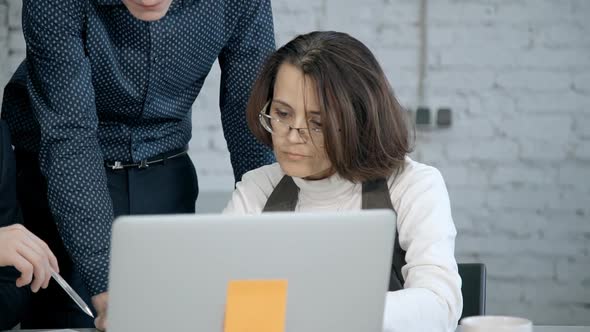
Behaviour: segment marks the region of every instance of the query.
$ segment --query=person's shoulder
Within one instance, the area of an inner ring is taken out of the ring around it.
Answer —
[[[408,156],[406,160],[404,169],[394,178],[389,179],[390,198],[394,209],[398,214],[398,226],[426,222],[430,219],[426,216],[436,216],[443,225],[445,220],[452,222],[452,218],[450,212],[450,201],[448,192],[443,178],[440,172],[437,168],[411,160]]]
[[[271,4],[270,0],[227,0],[221,1],[217,0],[213,0],[214,3],[218,3],[224,9],[226,13],[239,17],[257,15],[264,15],[271,14]]]
[[[262,212],[268,198],[272,193],[278,183],[284,175],[278,163],[263,166],[248,172],[244,174],[241,181],[236,184],[236,188],[233,193],[230,201],[222,213],[227,214],[258,214]]]
[[[405,159],[404,168],[400,171],[398,175],[401,179],[405,179],[409,180],[419,178],[437,178],[442,176],[439,170],[433,166],[422,163],[414,160],[407,156]]]
[[[238,183],[247,188],[251,188],[254,187],[263,192],[268,197],[285,174],[278,163],[273,163],[273,164],[262,166],[256,169],[250,171],[244,174],[241,181]]]
[[[410,157],[406,157],[403,169],[391,175],[388,180],[389,188],[392,195],[396,192],[401,194],[411,188],[420,187],[425,189],[434,188],[445,187],[444,180],[439,170],[435,167],[412,160]]]

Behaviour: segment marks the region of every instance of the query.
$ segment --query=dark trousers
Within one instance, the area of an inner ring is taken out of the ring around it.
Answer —
[[[145,169],[133,168],[118,170],[107,169],[108,188],[112,199],[115,216],[127,215],[184,213],[194,213],[196,200],[198,193],[198,184],[195,169],[187,154],[158,164],[154,164]],[[16,150],[18,199],[21,205],[25,226],[47,243],[58,259],[61,274],[92,309],[90,297],[64,246],[48,206],[46,181],[40,172],[36,157]],[[26,311],[21,325],[23,329],[60,328],[79,328],[94,327],[93,319],[83,313],[61,288],[52,280],[48,288],[39,292],[31,297],[31,302]]]

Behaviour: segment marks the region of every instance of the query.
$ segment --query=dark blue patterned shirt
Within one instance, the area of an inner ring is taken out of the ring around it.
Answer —
[[[174,0],[166,16],[159,21],[147,22],[134,18],[120,0],[23,0],[23,27],[27,48],[27,57],[5,89],[2,117],[10,124],[14,146],[20,149],[39,153],[42,172],[47,176],[49,204],[67,249],[93,295],[106,290],[110,233],[113,216],[112,202],[107,189],[104,160],[138,161],[187,145],[191,136],[191,108],[215,60],[219,59],[222,74],[220,103],[222,124],[230,152],[236,181],[244,172],[273,161],[271,151],[257,143],[247,128],[245,110],[250,88],[262,62],[275,47],[270,0]]]

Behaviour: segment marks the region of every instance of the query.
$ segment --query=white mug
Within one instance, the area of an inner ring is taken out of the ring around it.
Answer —
[[[473,316],[471,317],[467,317],[461,320],[460,325],[461,327],[460,332],[533,332],[533,325],[530,320],[523,318],[507,316]]]

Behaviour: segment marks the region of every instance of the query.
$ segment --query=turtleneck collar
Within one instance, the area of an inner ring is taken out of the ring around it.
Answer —
[[[299,189],[299,203],[305,205],[312,203],[317,206],[329,206],[336,207],[342,204],[344,200],[349,200],[353,193],[363,187],[359,184],[356,184],[340,177],[337,173],[331,176],[320,180],[306,180],[302,178],[293,177],[293,180]]]

